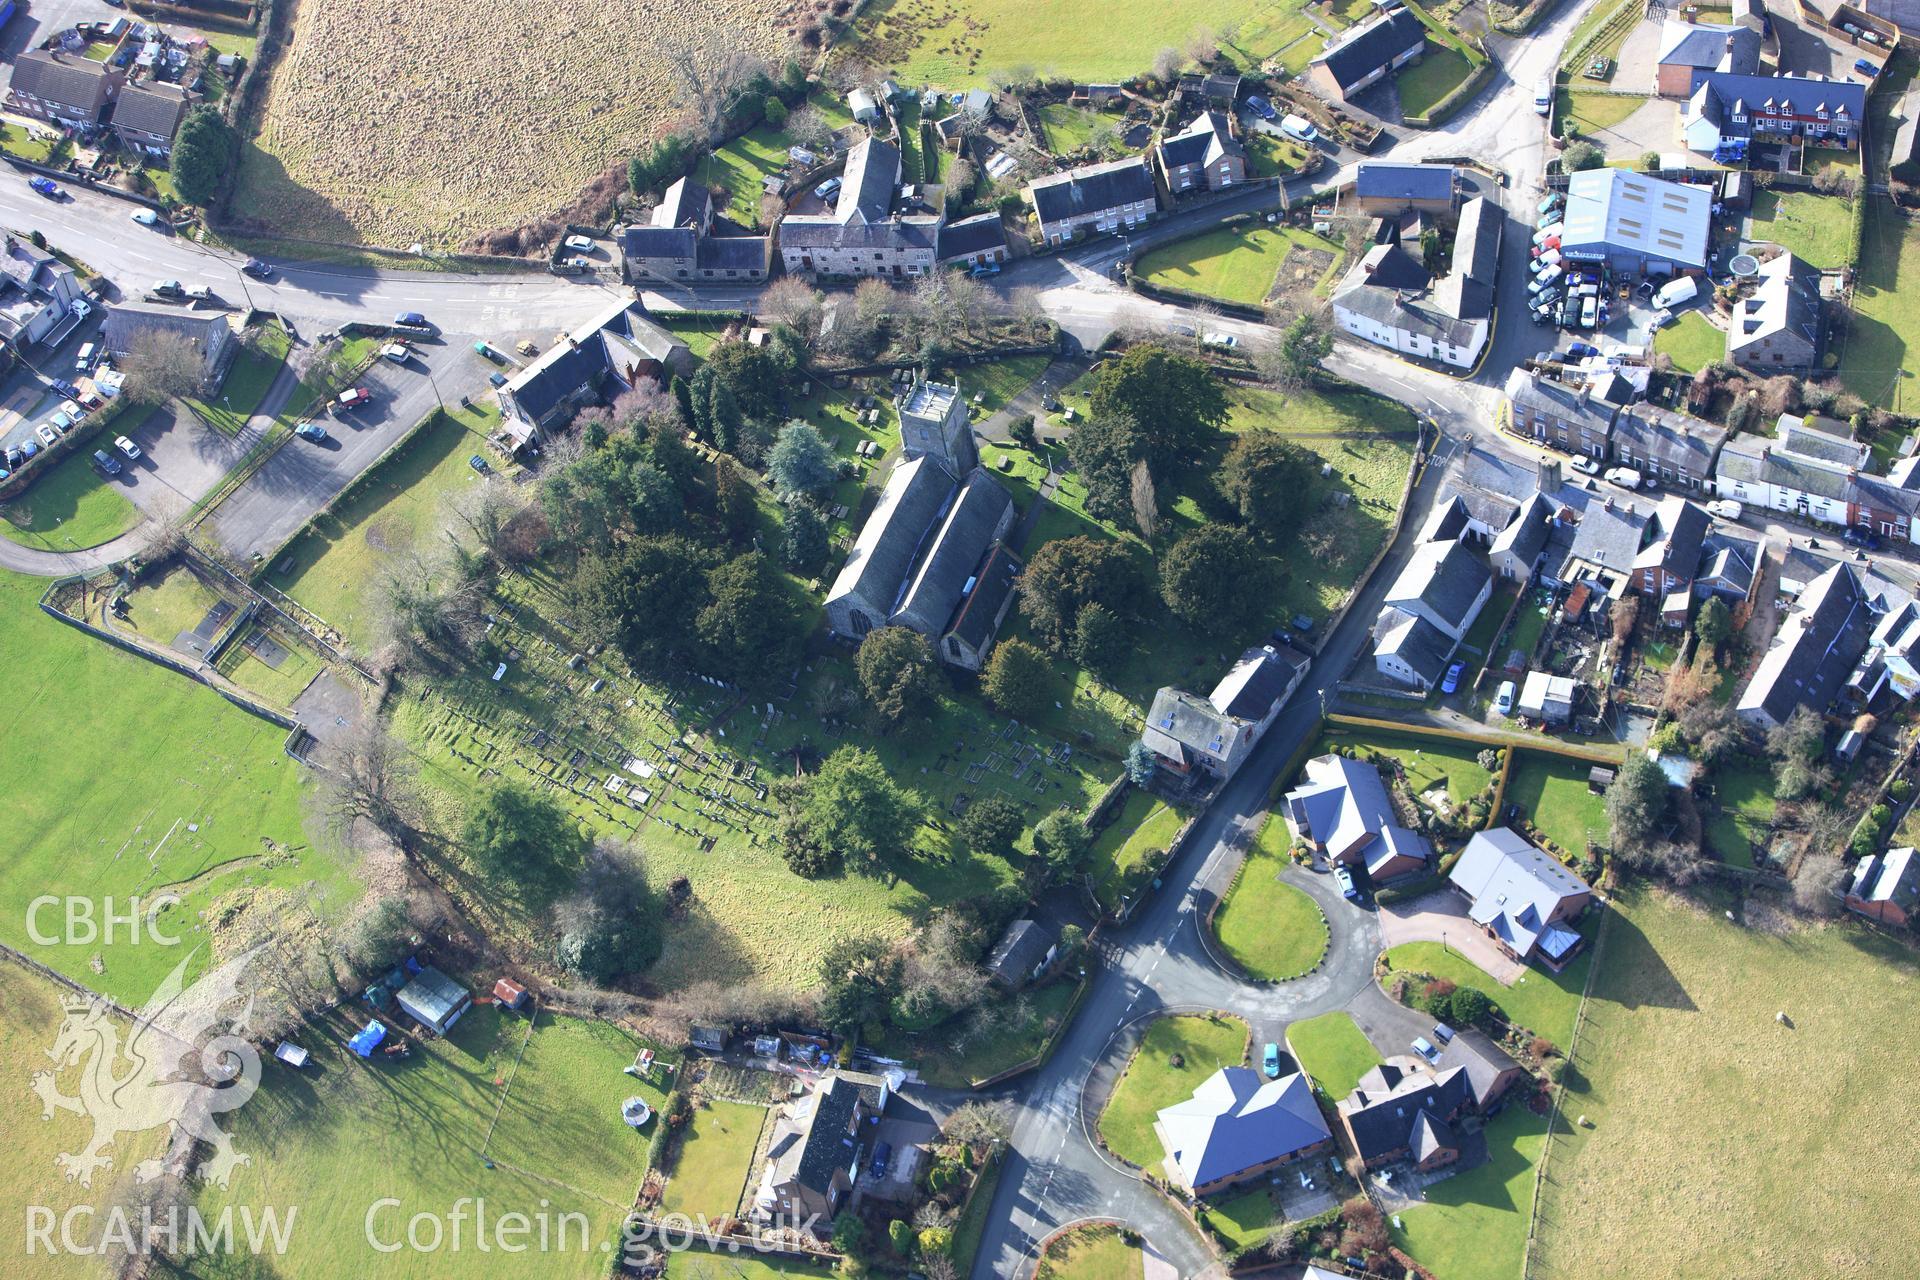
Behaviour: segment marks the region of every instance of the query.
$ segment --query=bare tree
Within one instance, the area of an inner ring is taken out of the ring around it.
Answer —
[[[1010,1135],[1010,1127],[1005,1113],[994,1105],[977,1101],[971,1101],[961,1105],[950,1114],[945,1126],[945,1134],[951,1139],[972,1145],[1005,1143]]]
[[[1154,482],[1146,461],[1143,459],[1135,463],[1130,476],[1130,502],[1136,525],[1147,542],[1152,543],[1158,527],[1159,519]]]
[[[1036,333],[1046,325],[1048,317],[1041,291],[1034,285],[1022,285],[1015,288],[1008,297],[1007,312],[1030,333]]]
[[[785,130],[792,142],[802,147],[818,152],[828,147],[833,135],[833,130],[822,113],[809,102],[792,111],[789,115]]]
[[[1839,890],[1846,873],[1845,865],[1840,858],[1829,853],[1810,853],[1801,860],[1792,884],[1792,899],[1795,909],[1805,915],[1816,917],[1831,917],[1837,915],[1841,906]]]
[[[824,296],[808,282],[798,276],[782,276],[769,285],[761,295],[759,311],[762,316],[788,328],[804,347],[811,348],[818,338],[823,317]]]
[[[1161,48],[1155,55],[1152,64],[1152,72],[1155,78],[1162,81],[1170,81],[1178,74],[1183,62],[1183,57],[1180,51],[1170,46]]]
[[[710,143],[717,139],[743,88],[766,70],[766,63],[757,55],[737,45],[715,54],[690,40],[667,40],[656,45],[657,54],[673,77],[680,92],[680,103],[694,119],[703,142]]]
[[[170,496],[162,495],[149,511],[136,554],[145,563],[152,564],[167,560],[184,548],[187,542],[187,510],[182,502]]]
[[[512,559],[505,552],[510,548],[514,523],[528,508],[528,503],[517,486],[505,480],[488,478],[467,487],[453,490],[446,499],[446,511],[451,523],[469,534],[476,543],[501,560]],[[450,539],[455,536],[454,528],[447,531]]]
[[[320,754],[317,784],[309,794],[309,803],[319,824],[346,844],[356,843],[356,828],[363,822],[395,841],[403,849],[417,822],[416,761],[413,753],[368,710],[338,736],[329,735]]]
[[[375,629],[382,642],[405,656],[455,655],[464,652],[479,628],[485,593],[463,553],[457,547],[449,557],[430,561],[416,554],[396,558],[375,583]]]
[[[122,362],[125,376],[122,394],[134,403],[155,404],[193,395],[201,389],[204,365],[198,346],[187,335],[167,330],[150,330],[134,337]]]

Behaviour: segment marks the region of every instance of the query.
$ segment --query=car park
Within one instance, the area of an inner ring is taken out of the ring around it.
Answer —
[[[35,176],[29,180],[29,185],[32,190],[46,198],[58,200],[62,195],[61,188],[51,180],[43,176]]]
[[[325,429],[317,423],[309,421],[300,424],[294,428],[294,433],[301,438],[316,443],[324,442],[330,438]]]
[[[1350,870],[1343,864],[1336,863],[1333,870],[1334,879],[1343,897],[1352,901],[1358,901],[1360,895]]]
[[[1454,662],[1447,669],[1442,682],[1441,690],[1442,694],[1451,694],[1457,691],[1461,679],[1464,672],[1464,662]]]
[[[114,439],[114,446],[126,457],[131,460],[136,460],[142,457],[142,452],[138,446],[126,436],[122,435]]]
[[[1279,1074],[1279,1050],[1276,1042],[1268,1042],[1265,1046],[1263,1058],[1263,1068],[1268,1078],[1276,1078]]]
[[[1707,508],[1712,515],[1730,521],[1737,521],[1741,519],[1743,514],[1743,506],[1738,500],[1724,499],[1709,501]]]
[[[1516,693],[1516,686],[1514,680],[1503,681],[1497,690],[1493,705],[1494,712],[1503,716],[1511,714]]]
[[[159,221],[158,216],[150,209],[141,208],[133,211],[130,215],[130,219],[140,225],[147,227],[155,227]]]
[[[50,447],[57,442],[58,436],[52,426],[47,424],[42,424],[35,428],[36,435],[44,446]]]
[[[92,455],[93,462],[103,473],[110,477],[121,475],[122,469],[121,464],[103,449],[95,449]]]

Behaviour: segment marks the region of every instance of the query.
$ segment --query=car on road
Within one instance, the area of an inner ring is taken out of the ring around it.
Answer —
[[[152,287],[152,291],[155,295],[163,297],[180,297],[185,295],[185,288],[180,281],[173,279],[164,279],[156,282]]]
[[[1501,683],[1496,692],[1493,708],[1496,713],[1505,716],[1511,713],[1516,693],[1515,681],[1509,680]]]
[[[1269,1042],[1265,1045],[1263,1060],[1263,1068],[1268,1078],[1276,1078],[1279,1074],[1279,1051],[1277,1043]]]
[[[1280,126],[1283,133],[1301,142],[1310,143],[1317,141],[1319,136],[1314,125],[1305,117],[1290,113],[1283,118]]]
[[[192,299],[202,301],[208,301],[213,299],[215,295],[210,286],[201,284],[187,290],[187,296]]]
[[[406,364],[411,356],[411,349],[404,343],[395,342],[383,346],[380,353],[383,358],[398,364]]]
[[[1333,870],[1335,881],[1344,898],[1354,901],[1358,901],[1360,896],[1351,872],[1344,864],[1336,863]]]
[[[1643,478],[1640,472],[1632,468],[1624,467],[1615,467],[1607,470],[1603,476],[1604,480],[1623,488],[1636,490],[1641,487]]]
[[[35,428],[36,434],[43,445],[50,447],[57,442],[58,436],[53,427],[46,424],[42,424]]]
[[[32,190],[46,198],[57,200],[62,197],[61,188],[51,180],[43,176],[35,176],[29,180],[29,185]]]
[[[1464,662],[1455,662],[1448,667],[1442,682],[1442,693],[1451,694],[1457,691],[1464,671]]]
[[[103,473],[110,477],[119,476],[123,470],[121,464],[103,449],[96,449],[92,455],[93,462]]]
[[[368,403],[372,398],[371,393],[364,387],[353,387],[338,394],[336,398],[336,405],[343,409],[352,409]]]
[[[1591,476],[1599,473],[1600,468],[1598,462],[1590,457],[1578,457],[1571,461],[1572,469],[1578,473]]]
[[[115,447],[127,458],[131,460],[139,460],[142,456],[142,452],[138,446],[126,436],[120,435],[115,438],[113,442]]]
[[[581,253],[591,253],[595,251],[594,241],[589,237],[582,235],[570,235],[562,242],[565,248]]]
[[[1728,499],[1720,499],[1708,502],[1707,507],[1712,515],[1730,521],[1739,521],[1742,517],[1744,508],[1740,501]]]
[[[490,472],[490,467],[484,458],[475,453],[468,460],[468,465],[477,473],[484,475]]]
[[[398,326],[425,327],[428,323],[424,314],[416,311],[403,311],[396,314],[394,318],[394,324]]]
[[[497,389],[505,387],[509,379],[502,373],[496,370],[488,374],[488,380],[490,385]]]
[[[1274,119],[1277,113],[1269,100],[1263,95],[1249,95],[1246,101],[1248,109],[1261,118],[1270,121]]]
[[[317,423],[309,421],[297,425],[294,429],[294,433],[301,438],[316,443],[324,442],[330,438],[325,429]]]
[[[159,224],[159,216],[149,209],[141,208],[133,211],[130,215],[130,219],[140,225],[147,227],[153,227]]]
[[[1880,537],[1870,530],[1858,527],[1849,527],[1842,533],[1842,540],[1851,545],[1869,550],[1877,550],[1880,546]]]
[[[271,265],[256,258],[249,258],[241,269],[247,275],[260,280],[270,279],[273,274],[273,269]]]
[[[1413,1038],[1412,1047],[1417,1054],[1431,1064],[1437,1064],[1440,1055],[1436,1046],[1424,1036]]]

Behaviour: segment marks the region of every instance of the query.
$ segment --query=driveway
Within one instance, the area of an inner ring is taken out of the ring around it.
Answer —
[[[1507,957],[1466,915],[1466,903],[1449,889],[1441,889],[1407,903],[1379,907],[1381,938],[1385,948],[1413,941],[1443,942],[1446,947],[1457,952],[1503,984],[1511,986],[1526,972],[1525,967]]]

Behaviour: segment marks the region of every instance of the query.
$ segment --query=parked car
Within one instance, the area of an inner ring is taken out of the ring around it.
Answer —
[[[151,228],[159,224],[159,217],[150,209],[141,208],[133,211],[130,215],[130,219],[140,225]]]
[[[1555,214],[1564,204],[1564,197],[1560,192],[1551,193],[1542,200],[1537,207],[1537,213],[1543,217]]]
[[[138,446],[126,436],[122,435],[114,439],[114,446],[126,457],[131,460],[139,460],[142,456],[142,452]]]
[[[1436,1023],[1431,1032],[1432,1038],[1442,1045],[1450,1044],[1455,1037],[1456,1033],[1451,1027],[1444,1023]]]
[[[76,372],[84,374],[90,371],[99,353],[99,347],[97,342],[88,342],[83,344],[76,354],[75,366]]]
[[[398,364],[406,364],[411,356],[411,349],[404,343],[397,342],[384,345],[380,353],[383,358]]]
[[[1443,694],[1451,694],[1457,691],[1464,671],[1464,662],[1454,662],[1448,668],[1444,676],[1441,689]]]
[[[43,176],[35,176],[29,180],[29,185],[32,190],[46,198],[57,200],[62,197],[61,188],[51,180]]]
[[[570,235],[564,239],[563,244],[565,248],[583,253],[592,253],[595,249],[594,241],[590,237],[582,235]]]
[[[187,289],[187,296],[192,299],[202,301],[212,300],[215,296],[210,286],[202,284]]]
[[[79,391],[72,383],[62,379],[50,379],[49,384],[50,388],[64,397],[71,399],[79,399]]]
[[[120,476],[122,470],[121,464],[103,449],[96,449],[92,455],[93,462],[103,473],[110,477]]]
[[[1516,694],[1516,686],[1514,681],[1509,680],[1501,683],[1496,692],[1493,707],[1496,713],[1505,716],[1511,714]]]
[[[1615,467],[1607,470],[1603,478],[1609,482],[1626,489],[1636,490],[1640,488],[1643,480],[1641,473],[1630,467]]]
[[[246,274],[256,279],[265,280],[270,279],[274,271],[271,265],[256,258],[249,258],[241,269]]]
[[[1599,349],[1595,346],[1585,342],[1576,341],[1569,344],[1568,349],[1568,355],[1574,360],[1597,357],[1601,354]]]
[[[1249,95],[1246,101],[1249,109],[1260,118],[1271,121],[1277,113],[1269,100],[1262,95]]]
[[[172,279],[164,279],[156,282],[152,287],[152,291],[155,295],[163,297],[177,297],[184,296],[186,290],[180,281]]]
[[[371,393],[364,387],[354,387],[340,393],[336,398],[336,405],[343,409],[352,409],[365,404],[372,399]]]
[[[1875,78],[1879,73],[1879,68],[1872,62],[1864,58],[1856,59],[1853,65],[1854,71],[1869,79]]]
[[[57,442],[58,436],[52,426],[46,424],[42,424],[35,428],[36,434],[43,445],[50,447]]]
[[[1350,870],[1343,864],[1336,863],[1333,872],[1335,881],[1344,898],[1358,902],[1360,895]]]
[[[415,311],[404,311],[396,314],[394,321],[396,325],[419,327],[427,326],[427,320],[423,313]]]
[[[1557,220],[1542,226],[1532,237],[1533,245],[1539,245],[1551,238],[1557,238],[1563,234],[1563,224]]]
[[[843,185],[839,177],[829,179],[817,186],[814,190],[814,194],[823,201],[833,201]]]
[[[1707,507],[1712,515],[1730,521],[1737,521],[1741,519],[1743,514],[1743,504],[1736,500],[1726,499],[1721,499],[1708,502]]]
[[[1538,258],[1549,252],[1560,248],[1561,242],[1559,236],[1552,236],[1532,247],[1530,257]]]
[[[1850,527],[1842,533],[1842,539],[1849,544],[1869,550],[1878,550],[1881,544],[1879,536],[1869,529],[1858,527]]]
[[[564,259],[561,265],[575,272],[587,272],[593,270],[595,264],[588,258],[583,256],[575,255]]]
[[[316,443],[324,442],[330,438],[325,429],[317,423],[309,421],[299,424],[294,430],[296,435],[303,439]]]
[[[1573,459],[1571,465],[1576,472],[1589,476],[1598,474],[1600,470],[1598,462],[1592,458],[1583,456]]]
[[[885,1176],[892,1152],[891,1144],[883,1141],[876,1144],[869,1168],[869,1177],[879,1179]]]
[[[496,370],[488,374],[488,380],[490,385],[497,389],[505,386],[508,381],[507,377],[502,373]]]
[[[1412,1047],[1419,1056],[1431,1063],[1437,1063],[1439,1058],[1439,1051],[1435,1045],[1424,1036],[1413,1038]]]
[[[1237,346],[1237,336],[1221,332],[1210,332],[1202,335],[1200,340],[1203,345],[1225,349],[1231,349]]]
[[[475,472],[484,475],[489,473],[491,469],[488,463],[482,456],[476,454],[469,457],[468,464]]]
[[[1305,117],[1290,113],[1283,117],[1280,127],[1283,133],[1301,142],[1310,143],[1317,141],[1319,136],[1314,125]]]
[[[1276,1078],[1279,1074],[1279,1051],[1277,1043],[1268,1042],[1265,1046],[1263,1058],[1263,1068],[1268,1078]]]

